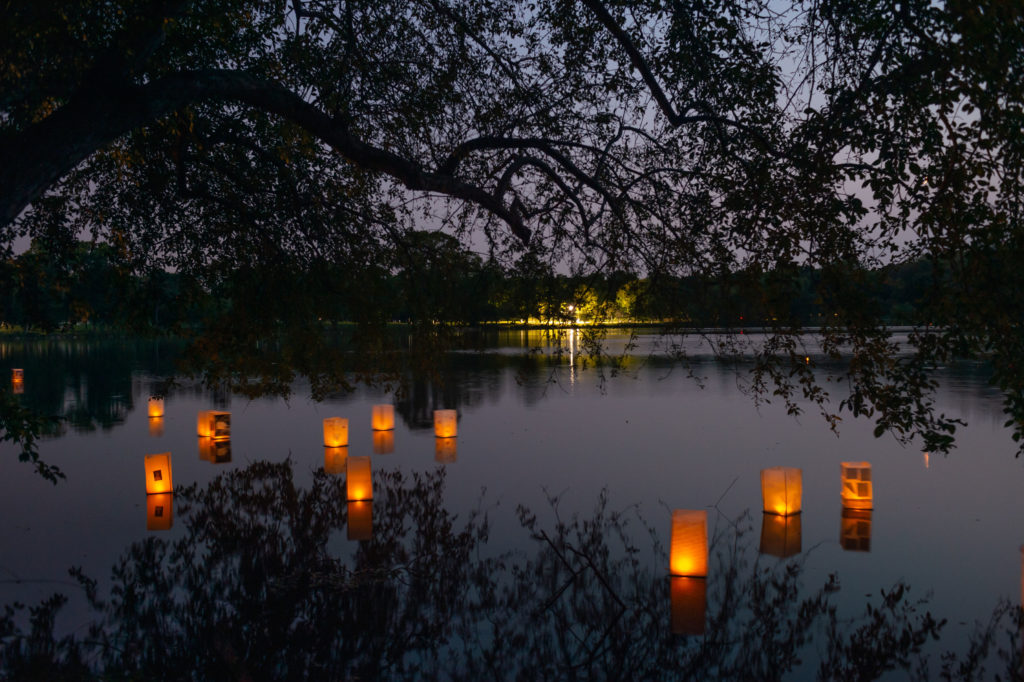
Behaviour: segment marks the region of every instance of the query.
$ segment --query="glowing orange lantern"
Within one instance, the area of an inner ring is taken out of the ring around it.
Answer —
[[[386,431],[373,431],[373,449],[375,454],[391,454],[394,450],[394,430]]]
[[[390,404],[381,404],[372,406],[372,429],[376,431],[386,431],[394,429],[394,406]]]
[[[348,419],[339,417],[331,417],[323,420],[324,445],[328,447],[340,447],[348,445]]]
[[[705,627],[707,601],[706,596],[706,579],[689,577],[674,576],[670,578],[671,584],[671,625],[673,634],[690,635],[699,635],[704,633]]]
[[[435,461],[442,463],[454,463],[457,459],[457,438],[435,438]]]
[[[19,368],[12,368],[12,383],[22,383],[24,380],[24,370]]]
[[[802,473],[799,468],[781,467],[775,467],[761,470],[761,483],[763,502],[763,509],[764,513],[783,515],[797,514],[801,513],[802,495]]]
[[[366,456],[347,457],[346,468],[347,484],[347,501],[371,500],[373,496],[370,458]]]
[[[366,501],[348,501],[347,506],[348,525],[347,532],[347,536],[349,540],[370,540],[372,537],[372,501],[364,500]]]
[[[173,519],[173,495],[169,493],[160,493],[158,494],[147,495],[147,530],[153,531],[168,530],[172,527]]]
[[[867,462],[840,462],[842,484],[841,497],[843,506],[852,509],[872,509],[873,503],[873,494],[871,464]]]
[[[336,447],[338,448],[324,447],[324,469],[327,474],[341,474],[346,470],[346,466],[348,454],[348,447]]]
[[[171,464],[171,452],[152,455],[146,455],[144,459],[146,476],[146,494],[168,493],[173,492]]]
[[[148,400],[148,416],[151,418],[159,418],[164,416],[164,397],[151,396]]]
[[[801,515],[791,515],[787,516],[765,513],[762,517],[762,528],[760,544],[760,553],[784,558],[800,553],[802,548],[802,524]]]
[[[707,512],[703,510],[673,510],[670,553],[670,571],[673,576],[702,577],[707,576],[708,552],[707,529]]]
[[[149,435],[153,437],[158,437],[164,435],[164,419],[160,417],[154,417],[149,419]]]
[[[871,544],[872,514],[871,510],[862,510],[846,508],[842,509],[840,543],[844,550],[869,552]]]
[[[197,423],[198,435],[211,438],[230,438],[230,412],[215,411],[207,410],[198,412]]]
[[[457,410],[434,410],[434,424],[435,436],[439,438],[452,438],[457,436]]]

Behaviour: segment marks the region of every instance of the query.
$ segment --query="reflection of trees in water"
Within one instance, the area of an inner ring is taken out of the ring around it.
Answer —
[[[75,430],[90,431],[98,428],[109,429],[124,421],[128,413],[134,408],[132,374],[142,369],[158,376],[171,376],[174,372],[173,360],[180,345],[165,340],[115,339],[77,340],[60,339],[7,344],[4,354],[8,362],[24,368],[26,377],[22,401],[37,414],[63,418]]]
[[[27,379],[21,401],[38,414],[63,417],[77,430],[108,429],[124,421],[130,411],[136,408],[133,395],[165,392],[186,393],[212,401],[215,406],[227,408],[231,401],[230,382],[167,384],[165,380],[143,379],[147,386],[132,385],[133,372],[156,377],[174,377],[185,342],[153,339],[108,338],[77,340],[63,339],[6,343],[0,346],[0,356],[7,365],[25,367]],[[433,409],[473,407],[500,400],[507,380],[515,380],[517,397],[527,406],[539,403],[555,385],[569,386],[569,329],[551,330],[516,330],[466,335],[464,352],[445,352],[424,368],[405,362],[406,371],[397,374],[389,385],[398,389],[397,410],[411,429],[431,428]],[[1001,419],[1001,393],[985,385],[988,367],[978,363],[957,363],[936,373],[951,400],[967,414],[979,412]],[[589,352],[581,331],[574,340],[576,377],[600,387],[605,378],[616,371],[651,371],[660,376],[679,369],[679,358],[671,355],[595,356]],[[735,388],[738,380],[729,368],[745,373],[751,369],[749,358],[740,357],[723,360],[707,352],[687,354],[690,372],[720,382],[722,390]],[[839,373],[844,366],[817,355],[812,359],[817,372]],[[336,355],[325,355],[311,371],[320,378],[338,369],[331,364]],[[351,390],[359,384],[347,365],[338,365],[347,378],[339,381]],[[277,368],[281,357],[271,354],[267,361]],[[329,393],[334,400],[346,394]]]
[[[175,494],[175,524],[185,532],[173,543],[156,534],[131,545],[114,568],[108,596],[83,579],[98,618],[92,627],[55,640],[53,620],[63,601],[58,596],[34,608],[26,628],[19,608],[8,608],[0,621],[2,675],[13,679],[79,677],[91,673],[119,679],[373,679],[378,678],[511,679],[776,679],[788,673],[815,674],[800,661],[818,655],[817,674],[826,679],[870,679],[891,668],[928,677],[920,648],[942,629],[899,584],[858,618],[840,618],[830,600],[836,580],[809,594],[802,589],[800,562],[762,562],[753,557],[749,519],[723,525],[713,542],[717,557],[708,580],[704,636],[676,636],[670,632],[670,581],[664,571],[668,559],[655,533],[634,510],[611,512],[603,495],[591,514],[562,519],[557,504],[541,513],[518,510],[533,549],[504,552],[485,549],[489,534],[486,516],[477,513],[460,520],[442,506],[443,472],[406,476],[396,472],[378,472],[373,509],[373,540],[345,544],[346,509],[342,479],[317,474],[308,490],[296,487],[289,464],[258,463],[220,476],[205,489],[187,488]],[[932,661],[952,677],[987,676],[1019,664],[1018,608],[999,610],[967,656]]]

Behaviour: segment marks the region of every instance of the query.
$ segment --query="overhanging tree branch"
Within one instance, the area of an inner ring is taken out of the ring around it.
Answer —
[[[455,176],[428,171],[416,162],[357,139],[344,124],[322,112],[285,87],[245,72],[228,70],[205,70],[176,73],[141,86],[122,82],[106,83],[82,92],[49,117],[0,142],[0,186],[6,188],[0,198],[0,224],[9,224],[25,208],[76,166],[98,150],[130,131],[148,125],[184,106],[202,101],[234,101],[284,118],[306,129],[351,163],[363,169],[382,173],[396,179],[409,189],[434,192],[473,203],[489,211],[508,224],[513,233],[526,244],[531,232],[518,213],[503,204],[501,198]]]
[[[690,109],[701,113],[684,114],[676,110],[645,59],[629,35],[615,19],[600,0],[582,0],[583,4],[596,16],[598,20],[613,36],[629,57],[631,65],[635,68],[660,109],[672,127],[676,128],[695,123],[708,123],[716,127],[720,138],[723,143],[727,141],[722,131],[722,127],[734,128],[752,137],[770,154],[777,157],[785,157],[761,132],[748,125],[717,114],[708,102],[697,100],[692,101]]]

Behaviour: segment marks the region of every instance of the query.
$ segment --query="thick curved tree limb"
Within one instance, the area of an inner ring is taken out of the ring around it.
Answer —
[[[99,84],[82,92],[53,114],[23,131],[0,142],[0,187],[5,188],[0,198],[0,225],[9,224],[25,208],[76,166],[97,151],[130,131],[152,123],[186,105],[212,100],[237,102],[280,116],[304,128],[357,167],[386,174],[413,190],[434,192],[473,203],[489,211],[508,224],[513,233],[526,244],[531,233],[519,214],[505,206],[498,197],[453,175],[430,172],[414,161],[361,141],[352,135],[344,124],[322,112],[285,87],[241,71],[206,70],[173,74],[141,86],[123,82]]]

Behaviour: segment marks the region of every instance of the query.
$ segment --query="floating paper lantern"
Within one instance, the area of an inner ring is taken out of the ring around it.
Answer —
[[[394,430],[387,431],[373,431],[373,450],[375,454],[389,454],[394,452]]]
[[[842,487],[841,493],[842,505],[847,508],[856,509],[873,509],[873,494],[871,464],[867,462],[840,462]]]
[[[703,578],[674,576],[670,578],[671,584],[671,625],[673,634],[688,635],[700,635],[704,633],[705,627],[707,599],[706,600],[707,581]]]
[[[205,437],[198,438],[199,456],[200,460],[206,461],[215,464],[228,463],[232,461],[231,443],[229,439],[216,439]]]
[[[323,420],[324,445],[328,447],[340,447],[348,445],[348,419],[339,417],[331,417]]]
[[[335,475],[345,472],[348,454],[348,447],[324,447],[324,467],[325,473]]]
[[[869,552],[871,544],[872,514],[870,510],[844,508],[842,511],[841,524],[840,543],[844,550]]]
[[[457,459],[457,438],[435,438],[435,461],[441,463],[454,463]]]
[[[370,540],[372,537],[372,502],[368,500],[362,501],[348,501],[347,506],[348,525],[347,532],[347,536],[349,540]]]
[[[386,431],[394,429],[394,406],[390,404],[381,404],[372,406],[372,429],[376,431]]]
[[[148,420],[149,424],[149,435],[153,437],[161,437],[164,433],[164,419],[160,417],[153,417]]]
[[[783,515],[797,514],[801,513],[802,495],[802,469],[786,467],[774,467],[761,470],[761,483],[763,503],[763,509],[764,513]]]
[[[171,464],[171,454],[167,453],[146,455],[144,459],[146,478],[146,494],[168,493],[173,492]]]
[[[435,436],[439,438],[452,438],[457,436],[457,410],[434,410],[434,424]]]
[[[164,416],[164,397],[151,396],[148,400],[148,416],[151,418],[159,418]]]
[[[800,553],[802,548],[802,516],[798,514],[784,516],[775,514],[765,513],[762,516],[762,528],[760,544],[760,553],[784,558]]]
[[[156,494],[147,495],[147,530],[154,531],[168,530],[172,527],[173,519],[173,495],[169,493],[160,493]]]
[[[230,428],[230,412],[217,411],[207,410],[198,412],[197,423],[198,435],[211,438],[229,438],[231,433]]]
[[[371,500],[373,496],[370,458],[366,456],[347,457],[346,468],[347,484],[347,501]]]
[[[703,577],[707,575],[708,552],[707,529],[707,513],[703,510],[677,510],[673,510],[670,555],[670,573],[676,576]]]
[[[12,368],[12,383],[22,383],[24,380],[24,370],[19,368]]]

